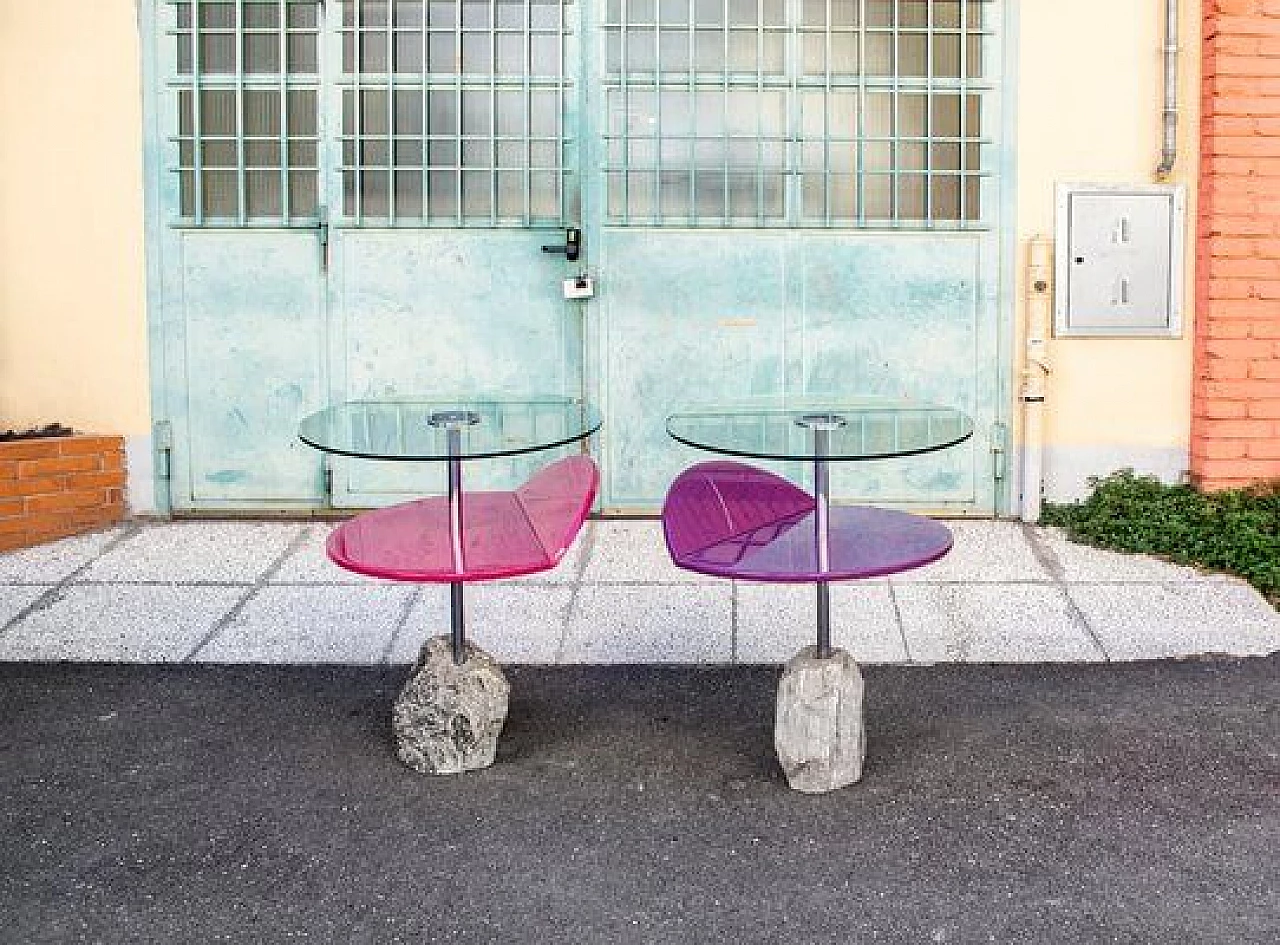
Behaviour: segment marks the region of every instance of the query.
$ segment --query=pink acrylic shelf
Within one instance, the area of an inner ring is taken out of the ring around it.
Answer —
[[[461,568],[457,566],[450,530],[450,507],[445,497],[429,498],[363,513],[342,524],[330,536],[326,551],[338,566],[369,576],[409,582],[446,583],[473,582],[532,574],[554,568],[562,559],[578,533],[594,501],[599,481],[598,469],[588,456],[572,456],[547,466],[514,492],[474,492],[462,494]]]

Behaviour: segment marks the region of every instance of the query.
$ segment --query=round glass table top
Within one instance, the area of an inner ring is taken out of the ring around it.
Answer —
[[[602,426],[600,415],[593,406],[564,396],[522,399],[390,400],[355,401],[334,405],[302,419],[298,435],[304,443],[326,452],[361,458],[411,461],[494,458],[554,448],[588,437]]]
[[[667,433],[677,441],[696,448],[729,455],[766,459],[853,461],[908,456],[944,449],[972,436],[974,424],[966,414],[953,408],[880,400],[853,400],[842,403],[785,407],[708,407],[670,415],[667,421]]]

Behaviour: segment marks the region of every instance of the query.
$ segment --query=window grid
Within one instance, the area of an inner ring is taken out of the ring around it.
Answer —
[[[565,128],[565,106],[573,84],[565,75],[566,47],[570,31],[566,0],[343,0],[341,164],[344,216],[356,225],[461,226],[516,227],[563,224],[576,209],[569,204],[574,190],[565,151],[573,142]]]
[[[318,131],[320,0],[172,0],[175,28],[169,32],[176,53],[175,98],[177,134],[169,138],[178,155],[171,168],[179,179],[179,215],[182,222],[198,225],[311,225],[319,214],[319,136]]]
[[[992,0],[673,0],[608,0],[605,22],[605,179],[608,222],[619,225],[885,227],[912,229],[978,229],[990,226],[982,217],[981,180],[991,175],[983,165],[982,97],[994,86],[984,78],[983,46],[993,34],[986,21]],[[707,105],[713,95],[721,99],[719,110]]]

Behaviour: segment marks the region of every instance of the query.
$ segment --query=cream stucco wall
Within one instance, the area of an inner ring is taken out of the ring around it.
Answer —
[[[1151,184],[1160,158],[1165,0],[1022,0],[1019,6],[1017,97],[1017,310],[1020,330],[1025,316],[1025,275],[1028,241],[1037,235],[1054,236],[1055,188],[1058,183]],[[1180,91],[1179,158],[1170,182],[1187,185],[1187,230],[1182,338],[1176,339],[1051,339],[1047,350],[1052,367],[1046,391],[1045,491],[1052,499],[1079,495],[1088,474],[1105,474],[1125,464],[1172,478],[1185,469],[1189,430],[1193,323],[1194,233],[1198,139],[1200,1],[1180,0]],[[1020,333],[1015,349],[1019,368],[1023,349]]]
[[[134,0],[0,0],[0,427],[62,422],[88,431],[137,434],[150,429],[143,228],[142,124],[137,17]]]

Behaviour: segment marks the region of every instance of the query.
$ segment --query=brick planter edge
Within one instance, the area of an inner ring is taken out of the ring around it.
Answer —
[[[22,548],[114,524],[124,518],[125,469],[123,436],[80,435],[0,442],[0,552]]]

